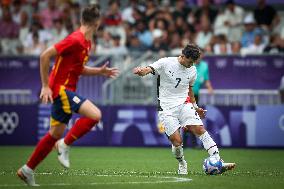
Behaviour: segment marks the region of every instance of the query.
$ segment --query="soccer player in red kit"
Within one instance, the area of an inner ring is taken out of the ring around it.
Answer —
[[[109,77],[116,77],[119,71],[115,68],[108,68],[106,64],[101,67],[96,68],[85,66],[88,60],[88,55],[91,48],[91,40],[94,33],[95,35],[100,23],[100,15],[98,5],[90,5],[82,11],[80,28],[55,45],[50,47],[41,54],[40,59],[40,71],[42,86],[40,97],[44,103],[52,102],[52,107],[50,123],[51,126],[49,131],[38,143],[28,162],[17,171],[17,175],[30,186],[36,186],[34,175],[34,171],[37,165],[47,156],[55,145],[58,151],[58,160],[64,167],[69,168],[69,146],[76,140],[91,130],[93,126],[97,124],[101,118],[101,112],[91,101],[80,96],[75,93],[77,83],[80,75],[103,75]],[[63,134],[67,124],[72,115],[72,111],[83,115],[74,125],[64,138],[60,139]],[[55,56],[56,60],[48,80],[50,59]]]

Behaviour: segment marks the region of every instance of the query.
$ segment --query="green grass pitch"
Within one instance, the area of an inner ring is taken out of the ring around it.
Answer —
[[[58,188],[62,189],[69,188],[105,188],[141,189],[150,188],[159,189],[188,188],[209,189],[216,188],[220,189],[237,188],[253,188],[258,189],[279,188],[283,188],[284,184],[284,150],[229,149],[221,149],[222,158],[227,161],[233,161],[237,163],[236,169],[217,176],[209,176],[204,174],[202,170],[202,161],[208,155],[204,150],[194,149],[185,149],[185,156],[189,166],[189,174],[186,176],[180,176],[176,174],[177,168],[177,162],[172,156],[170,148],[131,148],[73,147],[71,150],[71,169],[65,170],[58,164],[55,150],[50,154],[38,168],[35,175],[37,183],[41,185],[40,188]],[[0,147],[0,188],[22,188],[26,186],[15,175],[16,170],[26,161],[34,147]]]

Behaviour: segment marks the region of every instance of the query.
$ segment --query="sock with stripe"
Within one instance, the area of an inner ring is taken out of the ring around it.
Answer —
[[[172,145],[172,152],[174,156],[180,163],[183,162],[184,162],[184,160],[183,147],[182,146],[178,146],[176,147]]]
[[[211,137],[207,131],[206,132],[202,134],[199,138],[202,142],[205,149],[210,154],[208,155],[213,156],[215,157],[219,160],[220,159],[219,152],[217,145]]]
[[[26,165],[31,169],[34,170],[39,163],[49,154],[57,140],[51,136],[49,132],[38,142],[38,143],[33,153],[29,159]]]
[[[78,119],[71,129],[69,131],[67,134],[64,139],[64,143],[67,145],[71,145],[72,143],[78,139],[83,136],[90,131],[93,127],[95,125],[99,122],[98,121],[88,118],[84,117],[80,117],[82,118]]]

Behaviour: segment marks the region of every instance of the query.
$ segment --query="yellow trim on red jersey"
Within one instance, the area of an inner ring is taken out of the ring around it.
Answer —
[[[60,64],[62,62],[63,58],[64,57],[60,56],[59,57],[56,63],[55,64],[54,73],[54,77],[56,75]]]
[[[64,83],[64,86],[68,84],[70,76],[70,74],[69,72],[66,80]]]
[[[86,55],[83,61],[83,65],[84,65],[88,62],[89,58],[88,54],[87,57]]]
[[[59,93],[62,104],[62,108],[65,113],[70,114],[71,114],[71,108],[70,104],[68,100],[68,97],[66,93],[65,88],[66,87],[62,86],[61,85]]]

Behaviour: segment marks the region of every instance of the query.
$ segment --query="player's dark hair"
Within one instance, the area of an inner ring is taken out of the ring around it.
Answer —
[[[82,20],[83,24],[91,24],[93,23],[100,18],[100,13],[99,6],[95,4],[89,6],[84,8],[82,12]]]
[[[191,58],[194,61],[198,60],[201,54],[201,50],[197,45],[193,44],[189,44],[182,50],[182,54],[187,58]]]

